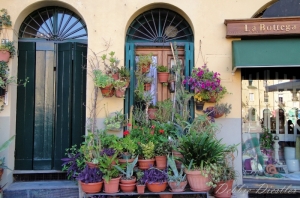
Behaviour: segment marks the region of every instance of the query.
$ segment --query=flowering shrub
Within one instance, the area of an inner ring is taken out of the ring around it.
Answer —
[[[196,94],[199,101],[199,98],[205,101],[205,100],[209,100],[211,97],[215,97],[217,101],[218,101],[223,98],[225,93],[227,93],[227,89],[223,86],[221,86],[220,81],[221,83],[220,74],[216,72],[214,72],[209,70],[206,65],[203,66],[199,68],[194,68],[190,77],[189,77],[183,81],[183,84],[186,84],[191,85],[190,86],[193,91],[194,89]]]

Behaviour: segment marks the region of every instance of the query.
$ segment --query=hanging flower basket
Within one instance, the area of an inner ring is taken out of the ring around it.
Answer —
[[[112,97],[114,94],[114,90],[112,85],[109,85],[105,87],[104,88],[100,87],[101,92],[104,98],[105,97]]]
[[[168,82],[169,74],[168,72],[158,72],[158,79],[160,83],[163,83]]]
[[[10,52],[5,50],[0,50],[0,61],[8,62],[10,57]]]
[[[116,89],[115,92],[115,96],[118,98],[124,98],[125,94],[126,89],[125,91],[122,87],[121,89]]]

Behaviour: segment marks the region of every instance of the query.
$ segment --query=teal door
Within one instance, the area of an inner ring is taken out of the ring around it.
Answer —
[[[85,130],[85,106],[86,94],[85,90],[86,86],[86,62],[87,48],[85,44],[78,43],[74,43],[34,42],[19,42],[18,73],[18,79],[24,79],[28,77],[29,81],[25,87],[19,86],[17,96],[16,140],[15,163],[15,170],[49,170],[53,169],[57,170],[61,170],[61,158],[64,158],[65,149],[75,144],[79,145],[82,141]]]

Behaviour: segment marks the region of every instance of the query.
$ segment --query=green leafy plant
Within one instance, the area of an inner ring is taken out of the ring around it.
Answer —
[[[115,168],[119,170],[120,172],[124,174],[123,177],[123,179],[127,179],[128,180],[132,179],[133,174],[134,170],[134,168],[138,160],[138,155],[134,160],[133,162],[129,163],[127,161],[126,166],[126,171],[123,170],[123,168],[117,165],[115,165]]]
[[[115,55],[115,52],[111,51],[108,55],[110,56],[108,57],[107,58],[107,54],[103,54],[101,57],[101,58],[103,61],[103,63],[107,72],[107,73],[112,74],[120,73],[119,72],[120,70],[118,66],[120,62],[114,55]],[[106,63],[106,61],[109,61],[109,63]]]
[[[157,67],[157,71],[160,72],[169,72],[169,70],[167,66],[162,65],[158,65]]]
[[[2,30],[3,26],[3,25],[9,27],[13,26],[12,25],[12,21],[10,19],[10,14],[9,16],[6,9],[1,9],[0,12],[2,12],[2,15],[0,15],[0,30]]]
[[[122,110],[114,112],[109,115],[107,115],[104,121],[104,123],[106,127],[107,130],[113,130],[120,129],[123,125],[125,122],[125,116],[122,112]]]
[[[152,83],[153,79],[154,78],[150,77],[147,76],[143,78],[143,82],[146,83]]]
[[[160,140],[155,143],[155,151],[154,149],[155,156],[164,156],[169,154],[170,152],[171,154],[172,149],[171,145],[168,140],[169,139],[165,138],[161,137]],[[160,131],[165,131],[162,129],[160,129]]]
[[[260,140],[259,138],[260,143],[260,147],[266,149],[273,149],[273,144],[274,142],[272,134],[270,133],[268,128],[264,127],[262,128],[263,132],[263,133],[260,134]]]
[[[144,172],[142,170],[138,169],[136,172],[137,181],[137,185],[145,185],[144,181],[142,179],[144,175]]]
[[[96,69],[98,70],[93,70],[93,76],[94,74],[93,78],[95,86],[103,88],[112,84],[113,82],[113,78],[108,75],[104,73],[100,70]]]
[[[158,111],[156,113],[156,120],[162,123],[165,123],[171,120],[173,111],[174,111],[173,106],[173,104],[171,100],[169,99],[166,100],[157,102]]]
[[[101,171],[103,174],[103,179],[107,182],[108,182],[113,178],[115,178],[119,176],[119,170],[113,165],[112,165],[115,161],[117,165],[118,163],[117,157],[118,153],[115,153],[114,155],[110,157],[106,155],[99,157],[99,167]]]
[[[132,155],[134,155],[136,151],[138,148],[138,147],[134,139],[130,137],[130,135],[125,136],[127,137],[121,138],[120,143],[123,149],[122,150],[123,153],[128,153]]]
[[[0,144],[0,153],[6,149],[8,148],[8,147],[14,139],[15,137],[16,136],[12,136],[9,140],[5,141],[1,146]],[[3,157],[4,158],[0,158],[0,169],[7,169],[12,170],[8,168],[5,164],[5,158]]]
[[[113,85],[115,89],[117,89],[126,90],[126,86],[127,82],[122,80],[117,80],[113,82]]]
[[[3,43],[0,45],[0,51],[3,51],[4,50],[9,52],[10,54],[10,58],[13,58],[15,56],[16,52],[15,48],[14,43],[13,41],[7,41]]]
[[[88,134],[85,136],[85,140],[82,144],[79,150],[79,152],[83,154],[84,158],[87,162],[91,162],[95,164],[98,164],[98,159],[100,155],[100,151],[102,150],[101,138],[103,135],[103,130],[99,131],[96,132],[98,133],[93,133],[89,131],[88,130]]]
[[[226,116],[230,113],[231,113],[232,105],[227,103],[216,103],[215,107],[214,105],[214,110],[215,114],[224,114],[226,118]]]
[[[150,142],[143,144],[144,143],[140,143],[140,144],[142,151],[142,152],[144,159],[152,159],[155,155],[154,150],[155,146],[153,142],[152,141],[148,141]]]
[[[146,67],[150,64],[152,64],[152,56],[153,54],[151,53],[149,54],[143,55],[139,55],[138,59],[138,63],[136,64],[140,67],[138,68]]]
[[[172,155],[170,158],[169,154],[167,157],[169,169],[168,172],[168,182],[176,182],[176,185],[179,186],[180,184],[180,182],[182,182],[186,181],[186,175],[183,170],[184,170],[184,166],[182,165],[179,173],[177,168],[174,157]]]
[[[127,68],[126,70],[126,67],[122,66],[120,69],[120,74],[121,78],[127,78],[125,79],[130,78],[130,72]]]

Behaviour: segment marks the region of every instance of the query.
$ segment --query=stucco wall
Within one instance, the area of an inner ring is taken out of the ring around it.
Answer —
[[[241,79],[239,71],[232,75],[231,70],[231,40],[225,38],[226,27],[224,24],[224,19],[232,19],[249,18],[263,6],[271,1],[268,0],[253,0],[249,1],[243,0],[188,0],[184,1],[178,0],[166,0],[162,1],[154,0],[124,0],[120,1],[86,0],[41,1],[33,0],[12,0],[1,2],[1,8],[6,8],[11,16],[13,24],[13,30],[8,30],[8,36],[17,42],[17,33],[22,22],[28,14],[37,9],[46,6],[61,6],[69,9],[75,12],[85,20],[88,30],[88,46],[89,50],[88,55],[91,56],[91,49],[95,52],[101,52],[106,48],[105,41],[110,41],[110,46],[109,51],[115,51],[118,58],[123,62],[124,60],[124,54],[125,36],[127,28],[134,18],[146,10],[154,8],[167,8],[175,11],[182,15],[190,24],[194,32],[195,58],[195,67],[202,66],[204,62],[207,62],[209,68],[220,73],[221,73],[222,82],[232,94],[228,96],[222,101],[232,103],[233,107],[232,113],[226,118],[219,121],[222,125],[222,129],[218,136],[223,138],[225,142],[232,144],[235,143],[240,143],[241,137]],[[9,89],[9,104],[6,108],[5,112],[0,112],[0,143],[4,142],[8,138],[15,133],[16,89],[17,88],[13,87]],[[98,106],[105,104],[109,105],[109,111],[115,111],[123,108],[123,99],[111,98],[109,99],[99,99]],[[89,108],[91,105],[91,99],[93,83],[88,74],[87,87],[87,116],[89,116]],[[9,167],[14,167],[14,143],[5,153],[7,157]],[[11,73],[16,73],[17,63],[17,56],[10,63]],[[241,172],[241,156],[237,156],[236,168]],[[101,110],[98,115],[99,124],[105,114]],[[3,179],[12,182],[11,173],[9,176]],[[200,43],[201,43],[202,56],[200,52]]]

